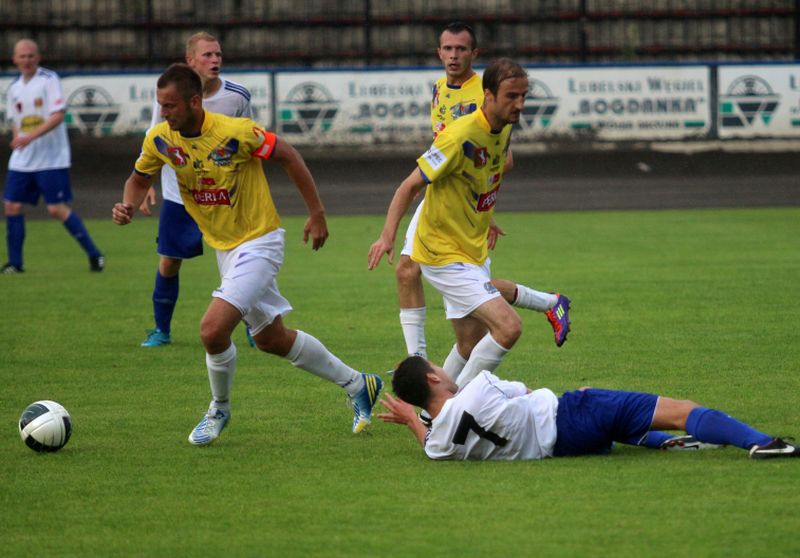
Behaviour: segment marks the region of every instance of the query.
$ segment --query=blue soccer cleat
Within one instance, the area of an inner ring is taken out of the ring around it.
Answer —
[[[200,446],[209,444],[218,437],[227,424],[230,418],[230,413],[217,408],[210,408],[206,414],[191,433],[188,439],[191,444]]]
[[[141,343],[140,347],[155,347],[163,345],[167,345],[171,343],[171,339],[170,334],[164,332],[158,328],[147,330],[147,338]]]
[[[554,332],[554,339],[557,346],[561,347],[566,340],[570,329],[570,322],[568,313],[571,302],[569,298],[564,295],[555,293],[558,298],[556,304],[546,312],[546,316],[552,327]]]
[[[361,432],[371,421],[371,416],[373,407],[377,400],[382,387],[383,382],[379,376],[375,374],[362,374],[365,384],[357,395],[350,397],[354,412],[352,432],[356,434]]]

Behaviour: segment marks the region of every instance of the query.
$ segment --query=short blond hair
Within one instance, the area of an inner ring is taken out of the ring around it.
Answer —
[[[194,34],[189,37],[186,42],[186,50],[185,52],[186,56],[190,56],[193,53],[196,46],[199,41],[215,42],[220,43],[214,36],[207,32],[202,31]]]

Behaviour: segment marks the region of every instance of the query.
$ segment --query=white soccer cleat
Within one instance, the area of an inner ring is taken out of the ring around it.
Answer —
[[[227,424],[230,418],[230,413],[217,408],[210,408],[206,414],[190,434],[188,440],[191,444],[200,446],[209,444],[218,437]]]

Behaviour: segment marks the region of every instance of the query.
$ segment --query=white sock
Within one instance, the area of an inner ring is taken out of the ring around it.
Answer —
[[[468,383],[482,371],[486,370],[492,372],[500,363],[504,355],[510,351],[497,343],[488,332],[478,343],[474,348],[461,373],[455,381],[460,389]]]
[[[557,303],[558,297],[554,294],[537,291],[523,285],[516,284],[517,292],[516,298],[512,304],[513,306],[545,312],[551,308]]]
[[[293,365],[330,381],[342,387],[352,396],[356,395],[364,386],[364,381],[361,374],[343,363],[340,359],[328,351],[322,343],[314,337],[302,331],[297,331],[297,337],[292,347],[286,357]]]
[[[401,308],[399,316],[407,349],[408,356],[418,355],[427,359],[425,331],[426,307],[416,308]]]
[[[212,395],[211,407],[217,408],[230,412],[230,394],[237,361],[237,351],[235,346],[232,342],[228,349],[218,354],[210,354],[206,353],[206,361],[210,386]]]
[[[453,345],[451,350],[444,362],[442,367],[447,373],[450,378],[454,381],[458,378],[464,367],[467,362],[460,354],[457,349],[457,345]]]

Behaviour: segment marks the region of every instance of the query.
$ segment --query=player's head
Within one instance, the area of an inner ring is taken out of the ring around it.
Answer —
[[[508,58],[500,58],[491,62],[484,71],[482,81],[484,92],[484,107],[488,119],[490,111],[495,121],[503,125],[518,122],[528,90],[528,77],[526,72],[520,65]]]
[[[206,32],[200,32],[192,35],[186,42],[186,63],[196,71],[204,83],[218,78],[222,65],[222,54],[221,47],[217,39],[212,35]]]
[[[456,393],[458,389],[457,385],[452,381],[444,370],[419,356],[411,356],[402,361],[393,373],[392,380],[392,387],[397,397],[410,404],[427,409],[433,397],[440,392],[449,397]]]
[[[185,64],[178,63],[170,66],[159,78],[157,82],[157,99],[161,109],[161,115],[168,123],[171,129],[188,132],[195,131],[198,118],[202,118],[202,84],[200,78],[192,68]]]
[[[40,55],[37,43],[30,39],[20,39],[15,45],[12,58],[13,62],[21,73],[26,77],[32,76],[37,70],[40,59]]]
[[[459,83],[466,80],[474,73],[472,69],[472,62],[478,55],[477,40],[471,27],[461,22],[453,22],[446,26],[440,35],[437,53],[444,66],[449,83]]]

